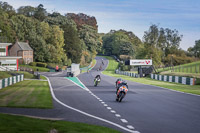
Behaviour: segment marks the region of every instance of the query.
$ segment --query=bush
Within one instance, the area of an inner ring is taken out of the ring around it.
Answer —
[[[37,66],[40,67],[45,67],[46,69],[47,64],[46,63],[38,62],[37,61]]]
[[[200,85],[200,78],[196,78],[196,81],[195,85]]]
[[[38,64],[36,62],[32,62],[28,64],[31,66],[36,66]]]

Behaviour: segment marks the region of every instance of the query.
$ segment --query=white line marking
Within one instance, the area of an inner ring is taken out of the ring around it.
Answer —
[[[124,123],[128,123],[129,122],[125,119],[122,119],[120,120]]]
[[[121,117],[121,115],[117,114],[114,115],[117,117]]]
[[[141,133],[138,131],[133,131],[133,133]]]
[[[111,110],[112,108],[111,107],[107,107],[107,109]]]
[[[105,104],[104,104],[105,107],[109,105]]]
[[[101,98],[99,101],[102,102]]]
[[[106,102],[101,102],[103,104]]]
[[[116,113],[117,112],[113,110],[109,111],[112,113]]]
[[[96,116],[90,114],[77,109],[63,103],[57,99],[53,91],[53,89],[50,82],[49,78],[45,76],[47,78],[49,85],[50,89],[53,99],[59,103],[60,104],[70,109],[80,113],[89,117],[102,121],[108,123],[124,130],[131,133],[135,133],[135,132],[118,124],[107,120]]]
[[[133,130],[134,129],[135,129],[133,126],[129,125],[127,125],[128,128]]]

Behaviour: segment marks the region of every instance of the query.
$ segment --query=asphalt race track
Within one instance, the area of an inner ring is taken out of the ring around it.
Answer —
[[[88,73],[80,74],[78,77],[83,84],[90,90],[88,91],[78,86],[69,80],[65,78],[66,73],[42,73],[48,77],[51,83],[52,89],[55,96],[54,101],[54,109],[34,109],[12,108],[1,107],[0,112],[7,113],[21,114],[26,115],[40,117],[78,122],[82,122],[92,124],[104,126],[112,128],[122,132],[149,133],[200,133],[200,96],[191,95],[173,91],[153,86],[146,85],[128,81],[129,90],[126,96],[121,103],[115,101],[115,84],[116,78],[101,74],[102,71],[97,71],[101,64],[104,70],[109,62],[104,58],[104,65],[102,65],[101,57],[96,57],[97,63],[93,69]],[[98,74],[100,74],[102,79],[100,83],[96,88],[93,84],[94,77]]]

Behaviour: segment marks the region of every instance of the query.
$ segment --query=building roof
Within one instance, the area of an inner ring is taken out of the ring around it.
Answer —
[[[0,60],[3,59],[19,59],[23,57],[19,56],[0,56]]]
[[[22,50],[29,50],[33,51],[33,50],[29,45],[28,43],[24,42],[17,42],[19,46]]]
[[[7,46],[12,45],[12,43],[0,43],[0,46],[6,47]]]

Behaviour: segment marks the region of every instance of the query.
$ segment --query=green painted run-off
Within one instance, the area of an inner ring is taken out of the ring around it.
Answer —
[[[68,79],[74,82],[83,88],[85,88],[85,86],[79,81],[77,77],[65,77]]]

